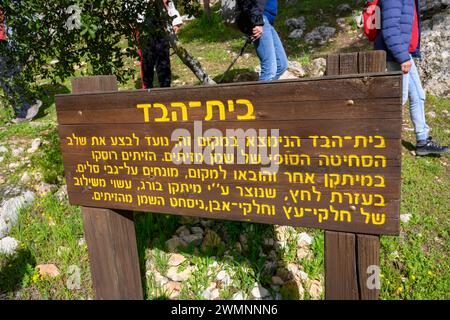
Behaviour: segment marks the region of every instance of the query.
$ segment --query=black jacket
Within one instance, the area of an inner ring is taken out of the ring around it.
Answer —
[[[238,21],[237,21],[239,29],[244,33],[250,35],[252,31],[255,26],[260,26],[264,25],[263,15],[265,7],[267,0],[238,0],[237,3],[239,14]]]

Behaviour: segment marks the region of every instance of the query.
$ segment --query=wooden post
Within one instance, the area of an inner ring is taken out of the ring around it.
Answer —
[[[379,289],[369,289],[367,285],[368,277],[372,274],[368,274],[368,267],[373,265],[380,268],[380,236],[325,231],[325,276],[326,280],[325,293],[326,299],[331,300],[375,300],[379,299]],[[367,51],[369,52],[335,54],[329,55],[327,61],[327,75],[341,75],[361,73],[382,72],[386,72],[386,53],[383,51]]]
[[[120,211],[116,210],[82,207],[85,237],[88,246],[92,279],[97,300],[117,300],[121,299],[132,300],[143,300],[143,294],[133,214],[133,211]],[[72,93],[89,93],[111,91],[118,91],[116,76],[79,77],[72,81]]]

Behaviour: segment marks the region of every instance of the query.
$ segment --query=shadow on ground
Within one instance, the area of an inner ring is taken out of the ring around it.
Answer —
[[[34,267],[36,263],[35,259],[31,253],[28,249],[21,249],[14,255],[0,260],[0,295],[12,293],[18,290],[21,286],[25,276],[29,274],[30,270],[34,270]]]

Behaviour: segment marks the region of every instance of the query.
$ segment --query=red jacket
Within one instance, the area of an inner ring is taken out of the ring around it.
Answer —
[[[6,40],[6,33],[4,19],[4,15],[1,9],[0,10],[0,41]]]

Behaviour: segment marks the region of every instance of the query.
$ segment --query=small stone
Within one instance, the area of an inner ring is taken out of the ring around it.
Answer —
[[[35,191],[40,195],[43,196],[48,194],[56,190],[57,187],[54,185],[43,182],[40,183],[34,187]]]
[[[61,202],[67,199],[68,199],[67,185],[65,183],[64,185],[59,188],[59,189],[55,194],[55,198],[59,201]]]
[[[305,248],[307,247],[302,247],[297,250],[297,257],[300,261],[301,260],[307,257],[310,253],[309,249]]]
[[[427,114],[429,117],[433,119],[436,118],[436,113],[433,111],[429,111]]]
[[[254,288],[251,291],[252,296],[257,299],[261,299],[270,296],[270,295],[269,291],[260,285],[256,284],[255,284]]]
[[[282,251],[286,249],[287,247],[287,241],[276,241],[274,246],[276,250]]]
[[[236,251],[239,253],[243,252],[242,251],[242,246],[240,242],[236,242],[235,247]]]
[[[214,223],[214,221],[212,220],[200,220],[200,224],[204,227],[206,228],[207,227],[211,227]]]
[[[226,286],[227,286],[231,285],[232,281],[231,278],[225,270],[223,270],[219,272],[216,278],[217,280],[221,282]]]
[[[190,268],[186,268],[186,269],[180,272],[178,272],[178,268],[176,267],[170,267],[166,275],[170,280],[179,282],[184,281],[186,281],[189,277],[191,273],[191,269]]]
[[[202,294],[203,298],[204,298],[208,300],[214,300],[218,298],[219,298],[220,294],[219,290],[216,288],[216,284],[215,283],[211,283],[211,284],[208,288],[204,290]]]
[[[316,300],[320,299],[323,291],[323,288],[321,282],[317,280],[312,280],[309,287],[309,293],[312,298],[312,299]]]
[[[8,153],[9,150],[7,150],[9,149],[3,146],[0,146],[0,153]]]
[[[32,153],[36,152],[40,146],[41,144],[41,139],[39,138],[37,138],[33,140],[31,146],[27,151],[27,152],[31,154]]]
[[[1,164],[4,160],[4,157],[2,155],[0,158],[0,162]]]
[[[240,301],[245,300],[244,293],[242,292],[238,292],[236,293],[232,296],[232,300],[236,300]]]
[[[277,276],[273,276],[272,279],[272,284],[276,285],[280,285],[284,284],[284,282],[281,278]]]
[[[83,237],[79,239],[78,242],[78,246],[79,246],[81,247],[86,245],[86,242],[84,237]]]
[[[184,225],[189,224],[193,225],[199,223],[199,221],[200,219],[196,217],[182,216],[180,220],[180,223]]]
[[[171,252],[175,252],[179,249],[177,248],[186,248],[187,246],[187,245],[183,240],[178,237],[174,237],[166,241],[166,245],[167,249]]]
[[[173,281],[166,283],[164,286],[165,290],[169,293],[169,298],[171,299],[175,299],[180,295],[181,289],[181,284],[178,282],[174,282]]]
[[[197,246],[201,244],[203,239],[203,235],[201,234],[190,234],[186,236],[181,237],[183,238],[181,239],[189,245],[192,244],[195,246]]]
[[[13,170],[19,167],[21,165],[18,163],[10,163],[8,166],[9,169]]]
[[[146,276],[153,279],[155,282],[157,284],[162,287],[162,286],[166,285],[169,281],[168,279],[155,270],[149,270],[146,272]]]
[[[336,21],[337,24],[342,28],[346,26],[346,19],[344,18],[338,18]]]
[[[35,267],[39,270],[39,274],[42,276],[56,277],[60,274],[59,270],[56,265],[52,264],[44,264],[42,265],[38,265]]]
[[[295,276],[296,275],[298,274],[299,270],[298,265],[293,263],[289,263],[286,268],[287,268],[288,271],[292,273],[291,274]]]
[[[304,296],[304,289],[301,283],[294,281],[296,280],[292,280],[290,281],[285,283],[280,289],[280,293],[283,299],[286,300],[303,300]]]
[[[309,280],[308,279],[308,275],[307,273],[303,271],[300,271],[299,270],[298,275],[300,279],[300,280],[305,281]]]
[[[200,227],[192,227],[191,230],[192,233],[195,234],[203,234],[204,232],[202,228]]]
[[[171,254],[168,262],[170,267],[176,267],[182,264],[186,259],[183,255],[179,254]]]
[[[0,239],[0,254],[11,255],[15,254],[16,251],[18,246],[18,241],[15,239],[11,237],[6,237],[2,239]]]
[[[343,12],[348,12],[352,11],[352,9],[350,5],[345,3],[344,4],[340,4],[337,8],[338,11]]]
[[[289,35],[288,38],[293,39],[300,39],[303,35],[303,30],[301,29],[297,29],[293,30]]]
[[[25,185],[29,183],[31,180],[31,178],[27,172],[25,172],[22,176],[20,180],[21,183]]]
[[[401,222],[406,223],[408,223],[410,220],[412,215],[410,214],[401,214],[400,217]]]
[[[288,66],[288,70],[297,77],[303,77],[307,74],[306,73],[301,63],[297,61],[289,61]]]
[[[267,246],[273,246],[274,244],[274,239],[270,238],[266,238],[265,240],[264,238],[264,245]]]
[[[310,77],[320,77],[324,76],[326,69],[327,64],[326,59],[322,58],[318,58],[313,60],[312,60],[310,64],[304,68],[306,72]]]
[[[318,42],[319,44],[323,44],[327,42],[336,32],[336,29],[332,27],[325,26],[321,26],[312,30],[312,31],[305,35],[305,41],[308,43],[313,43]]]
[[[26,206],[32,204],[35,198],[35,193],[28,191],[23,194],[23,195],[12,198],[2,202],[0,210],[0,239],[6,237],[10,231],[12,227],[16,224],[18,218],[18,214],[21,209]],[[16,191],[12,189],[11,193],[16,193]]]
[[[213,248],[219,246],[221,243],[221,239],[218,234],[214,231],[210,229],[209,228],[206,232],[202,245],[202,249],[205,250],[209,248]]]
[[[185,226],[183,226],[179,227],[176,231],[176,234],[180,237],[182,237],[190,235],[190,233],[189,229]]]
[[[16,149],[15,148],[12,152],[12,154],[14,157],[18,157],[21,156],[24,152],[24,148],[20,147]]]
[[[304,16],[301,16],[297,18],[291,18],[286,20],[285,22],[285,26],[291,29],[297,29],[304,30],[306,27],[306,20]]]
[[[308,246],[312,244],[313,238],[308,234],[304,232],[301,232],[297,237],[297,244],[299,247],[303,247]]]

